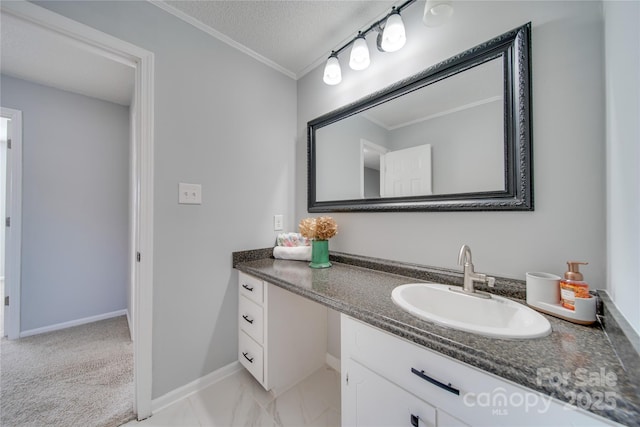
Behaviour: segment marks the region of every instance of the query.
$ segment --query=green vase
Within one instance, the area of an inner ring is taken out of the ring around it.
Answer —
[[[331,263],[329,261],[329,257],[328,240],[312,240],[312,250],[311,263],[308,265],[312,268],[326,268],[331,267]]]

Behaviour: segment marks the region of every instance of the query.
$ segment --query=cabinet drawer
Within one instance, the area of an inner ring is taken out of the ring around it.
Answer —
[[[260,344],[264,343],[263,337],[264,335],[264,324],[263,307],[250,300],[242,294],[239,297],[239,320],[238,320],[240,329],[244,331]]]
[[[238,358],[241,364],[261,383],[263,382],[264,363],[263,354],[263,348],[244,332],[240,330],[239,335],[239,343]]]
[[[462,402],[462,392],[471,391],[466,376],[466,367],[451,361],[428,350],[356,321],[348,319],[347,333],[342,337],[347,341],[343,347],[349,350],[351,358],[410,392],[440,407],[445,401]],[[439,386],[444,385],[450,389]]]
[[[241,272],[239,274],[239,285],[240,295],[244,295],[258,304],[262,305],[263,301],[263,281]]]

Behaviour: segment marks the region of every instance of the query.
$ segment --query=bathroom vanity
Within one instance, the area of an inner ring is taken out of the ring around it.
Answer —
[[[396,426],[406,425],[443,426],[516,426],[572,425],[589,426],[615,425],[578,410],[567,410],[565,406],[549,397],[501,379],[413,344],[346,316],[342,314],[341,329],[342,422],[346,426],[371,426],[375,425]]]
[[[240,308],[240,338],[239,359],[266,389],[303,379],[305,372],[324,359],[326,337],[326,306],[341,313],[342,425],[411,425],[415,426],[474,425],[638,425],[640,418],[640,401],[636,373],[625,370],[600,325],[584,326],[549,317],[553,332],[547,337],[525,340],[503,340],[451,329],[415,317],[397,307],[391,300],[391,291],[399,285],[419,281],[460,285],[462,276],[459,272],[334,253],[332,257],[333,268],[311,270],[305,262],[271,259],[269,249],[234,253],[234,267],[239,270]],[[244,317],[258,318],[259,314],[247,314],[243,283],[266,290],[261,304],[264,334],[250,333]],[[524,285],[517,281],[497,278],[495,292],[524,302]],[[261,351],[264,369],[261,374],[254,363]],[[255,349],[250,351],[244,350],[248,338]],[[279,369],[270,365],[282,357]],[[314,315],[312,306],[323,310]],[[248,362],[245,352],[254,362]]]
[[[238,360],[256,379],[267,390],[273,390],[276,395],[303,379],[324,364],[326,357],[327,311],[326,307],[250,275],[240,272],[238,281],[239,289],[239,315]]]

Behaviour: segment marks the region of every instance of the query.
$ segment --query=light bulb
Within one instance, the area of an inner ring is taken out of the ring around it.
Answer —
[[[364,36],[358,36],[355,40],[351,52],[349,66],[354,70],[362,70],[367,68],[370,64],[370,59],[369,50]]]
[[[441,25],[451,17],[453,13],[453,8],[451,0],[427,0],[424,11],[423,18],[424,24],[429,27],[435,27]]]
[[[331,85],[335,85],[341,82],[341,70],[339,62],[337,56],[333,53],[328,59],[324,71],[324,75],[323,80],[326,84]]]
[[[405,28],[400,14],[396,10],[387,18],[384,29],[382,34],[381,47],[385,52],[393,52],[398,50],[403,47],[406,42]]]

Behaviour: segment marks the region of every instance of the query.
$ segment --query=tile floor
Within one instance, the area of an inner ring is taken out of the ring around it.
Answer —
[[[122,427],[186,427],[195,426],[218,427],[254,426],[285,427],[311,426],[316,427],[340,426],[340,374],[327,366],[318,370],[295,386],[276,397],[271,393],[265,391],[244,368],[239,371],[209,387],[162,410],[143,422],[131,421]]]

